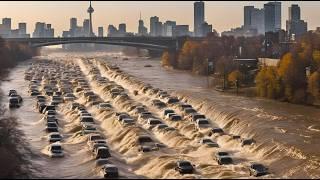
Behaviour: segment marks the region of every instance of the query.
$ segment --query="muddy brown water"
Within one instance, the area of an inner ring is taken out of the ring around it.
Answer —
[[[140,177],[159,178],[180,178],[182,177],[172,170],[173,162],[180,158],[188,159],[196,164],[197,173],[194,177],[186,175],[183,177],[203,178],[234,178],[249,177],[247,166],[251,162],[260,162],[268,167],[272,174],[265,177],[300,178],[320,178],[320,110],[316,108],[277,102],[270,100],[227,95],[207,88],[207,77],[192,75],[186,72],[165,69],[161,67],[159,60],[133,57],[128,56],[129,60],[123,61],[121,57],[116,59],[111,57],[122,55],[116,54],[68,54],[58,53],[50,55],[51,59],[71,60],[77,58],[96,57],[96,61],[119,65],[120,69],[137,79],[153,86],[167,91],[195,107],[197,111],[204,114],[210,119],[213,126],[219,127],[229,134],[239,135],[244,138],[253,138],[256,142],[253,146],[241,147],[239,143],[231,140],[226,135],[214,139],[221,147],[221,149],[230,152],[235,160],[235,165],[218,166],[211,156],[218,150],[200,146],[198,142],[201,138],[198,133],[192,131],[192,125],[185,121],[178,124],[162,120],[168,125],[177,129],[176,133],[166,134],[146,129],[141,121],[137,122],[141,131],[149,134],[158,141],[167,145],[167,149],[151,154],[135,155],[135,151],[126,150],[125,142],[130,142],[130,135],[122,134],[122,140],[116,139],[114,134],[118,131],[112,131],[111,124],[106,124],[104,117],[91,108],[88,109],[95,114],[95,118],[99,120],[102,129],[110,140],[110,145],[114,155],[112,162],[119,167],[124,178],[136,178]],[[95,162],[90,154],[85,141],[80,138],[74,138],[70,132],[61,131],[66,138],[64,145],[66,157],[58,159],[51,159],[43,152],[48,144],[44,127],[40,120],[43,116],[34,109],[34,99],[28,95],[28,82],[24,80],[24,73],[32,60],[20,64],[12,70],[8,77],[9,81],[2,82],[1,88],[6,96],[9,89],[17,89],[24,99],[22,107],[7,112],[17,117],[20,123],[19,127],[23,130],[32,150],[41,156],[32,159],[33,165],[39,170],[34,170],[34,177],[77,178],[101,178],[100,174],[95,166]],[[132,83],[120,76],[114,77],[111,72],[107,72],[100,67],[100,74],[124,87],[131,99],[135,102],[147,105],[148,110],[161,118],[161,112],[151,106],[151,100],[156,98],[142,93],[135,97],[131,91],[141,86]],[[91,87],[102,99],[109,100],[99,88],[92,82]],[[61,110],[58,117],[65,122],[69,117]],[[122,111],[121,102],[113,103],[115,110]],[[2,103],[7,105],[7,99],[3,98]],[[128,131],[132,136],[136,131]],[[150,67],[144,67],[147,63]],[[64,105],[60,105],[62,110]],[[81,69],[86,70],[85,66]]]

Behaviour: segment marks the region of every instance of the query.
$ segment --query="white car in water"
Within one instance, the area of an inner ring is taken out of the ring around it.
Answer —
[[[198,120],[197,118],[195,125],[196,123],[196,127],[195,128],[199,130],[206,129],[210,128],[211,126],[211,125],[208,119],[204,118],[199,118]]]
[[[64,156],[63,149],[60,143],[52,143],[54,144],[50,144],[48,148],[48,152],[50,157],[62,157]]]
[[[61,133],[55,132],[51,133],[48,135],[48,141],[50,142],[54,142],[61,141],[62,140],[62,136],[59,134]]]

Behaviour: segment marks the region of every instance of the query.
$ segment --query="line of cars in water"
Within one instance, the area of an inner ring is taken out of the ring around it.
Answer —
[[[140,91],[134,89],[133,94],[137,96],[140,92],[150,97],[156,97],[151,102],[152,106],[158,108],[158,110],[163,112],[163,119],[169,121],[180,121],[187,120],[195,124],[195,130],[210,129],[209,133],[207,134],[208,138],[204,138],[200,140],[200,143],[211,147],[219,148],[219,145],[210,138],[208,137],[215,136],[228,135],[221,128],[217,127],[212,128],[212,124],[211,124],[209,119],[203,114],[198,113],[191,105],[180,101],[177,97],[173,97],[166,92],[158,88],[154,88],[150,85],[143,85]],[[147,125],[146,128],[149,129],[165,129],[176,130],[172,127],[168,127],[160,118],[155,117],[152,113],[145,109],[143,104],[142,106],[138,106],[135,110],[139,114],[138,119],[144,119]],[[222,151],[217,151],[213,156],[217,163],[221,165],[233,164],[232,158],[228,152]],[[259,176],[263,175],[268,174],[268,168],[259,163],[250,163],[249,170],[250,168],[250,175]],[[116,66],[109,65],[105,65],[107,69],[111,71],[110,76],[116,78],[114,77],[123,76],[119,79],[133,80],[131,76],[127,76]],[[241,143],[241,147],[254,144],[256,142],[251,138],[242,138],[237,135],[228,134],[233,139],[237,140]],[[190,162],[181,159],[182,164],[189,164],[186,169],[193,169]],[[182,117],[172,109],[168,108],[171,107],[181,112],[182,112]],[[181,165],[177,162],[175,170],[181,170],[181,173],[183,168],[177,168]],[[89,65],[90,63],[88,60],[87,62]]]
[[[64,155],[62,146],[60,142],[64,139],[59,132],[59,121],[57,118],[56,108],[62,103],[68,103],[71,111],[76,115],[80,121],[79,126],[81,126],[81,130],[79,134],[88,137],[87,144],[95,159],[98,166],[102,166],[101,169],[103,171],[104,177],[118,177],[119,175],[117,167],[109,162],[108,159],[111,155],[105,139],[95,126],[94,120],[91,114],[87,112],[84,106],[75,102],[76,98],[73,91],[81,94],[82,90],[78,88],[89,88],[87,82],[80,78],[82,75],[79,69],[72,70],[68,64],[61,64],[57,62],[43,61],[44,62],[33,64],[32,68],[28,69],[25,74],[25,79],[30,81],[29,90],[30,96],[34,96],[36,101],[36,107],[40,113],[44,114],[43,119],[42,120],[46,122],[46,130],[48,133],[48,141],[51,143],[48,147],[49,157],[63,157]],[[100,108],[107,108],[106,104],[100,104]],[[50,103],[47,103],[47,99],[50,99]],[[91,98],[90,93],[88,94]],[[87,100],[92,100],[93,98]]]
[[[56,142],[62,141],[62,137],[59,133],[58,128],[58,121],[55,117],[56,114],[55,107],[61,103],[65,102],[69,102],[71,111],[79,117],[81,128],[80,134],[88,137],[88,145],[96,159],[97,165],[102,165],[102,169],[105,177],[114,177],[118,176],[118,168],[108,162],[108,159],[111,155],[104,137],[96,128],[92,115],[87,111],[83,105],[73,102],[76,98],[75,93],[82,97],[91,105],[97,106],[101,110],[110,110],[112,107],[110,102],[104,102],[95,94],[90,89],[90,87],[83,75],[80,68],[76,65],[60,64],[56,62],[46,61],[38,64],[36,67],[38,74],[26,73],[26,80],[30,79],[30,89],[29,91],[31,96],[36,96],[37,102],[37,107],[40,112],[45,114],[44,118],[47,122],[47,131],[50,132],[48,141],[53,142],[49,147],[52,154],[62,152],[62,148],[61,144]],[[180,121],[187,119],[195,123],[195,127],[198,131],[204,128],[211,128],[208,136],[215,134],[221,135],[225,134],[221,128],[212,128],[208,119],[203,114],[199,114],[191,105],[181,102],[178,98],[170,96],[167,92],[147,85],[142,92],[148,95],[156,95],[156,99],[152,100],[152,105],[163,112],[163,119],[170,121]],[[146,129],[152,130],[154,129],[166,131],[171,131],[176,129],[165,124],[161,119],[154,116],[143,104],[130,106],[129,110],[132,114],[145,122]],[[111,99],[129,99],[129,98],[123,87],[104,77],[99,76],[99,70],[94,68],[90,71],[91,75],[91,79],[104,86]],[[165,146],[160,143],[155,143],[151,137],[147,135],[142,135],[137,138],[137,142],[140,146],[139,151],[144,152],[148,152],[153,151]],[[136,124],[134,118],[127,113],[121,112],[117,112],[114,116],[122,126],[131,126]],[[176,162],[175,170],[181,173],[194,173],[194,166],[190,161],[180,160]],[[219,165],[234,163],[228,152],[218,151],[214,156]],[[262,164],[254,163],[249,166],[251,175],[259,176],[267,173],[267,169]],[[220,146],[209,138],[204,138],[199,142],[208,146],[217,148]],[[248,145],[253,143],[253,139],[243,139],[241,145]],[[182,116],[178,115],[173,109],[169,109],[168,106],[177,108],[182,112]],[[46,104],[46,99],[45,95],[51,98],[51,104]],[[237,140],[241,136],[232,136]],[[53,65],[53,68],[48,68]]]

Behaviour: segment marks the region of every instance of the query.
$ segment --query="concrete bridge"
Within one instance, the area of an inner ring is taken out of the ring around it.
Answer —
[[[142,37],[67,37],[59,38],[61,37],[55,38],[6,38],[7,41],[15,42],[26,43],[30,46],[35,48],[47,46],[66,44],[81,43],[89,43],[102,44],[113,45],[128,46],[140,48],[145,49],[152,51],[166,51],[164,50],[172,51],[176,51],[182,48],[184,42],[188,39],[198,41],[202,40],[202,38],[184,37],[146,37],[140,36]]]

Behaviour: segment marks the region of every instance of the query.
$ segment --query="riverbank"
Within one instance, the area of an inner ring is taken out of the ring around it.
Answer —
[[[4,104],[0,103],[0,174],[0,178],[30,178],[30,173],[27,167],[30,165],[25,152],[30,151],[26,142],[24,138],[24,134],[18,127],[19,125],[16,118],[7,113],[7,109]],[[27,60],[37,53],[32,49],[27,46],[19,44],[13,43],[8,43],[0,38],[0,47],[2,50],[0,53],[0,86],[3,81],[11,81],[7,79],[10,72],[18,63]],[[0,92],[0,102],[6,97],[5,92]]]
[[[19,125],[16,118],[8,113],[5,104],[0,103],[0,178],[20,178],[24,179],[26,178],[30,178],[30,173],[28,169],[30,163],[27,159],[26,152],[30,152],[28,153],[31,154],[30,150],[28,149],[28,145],[24,135],[22,131],[18,127]],[[8,74],[1,74],[0,86],[2,84],[2,80],[6,78]],[[0,102],[5,98],[4,92],[0,92]]]

